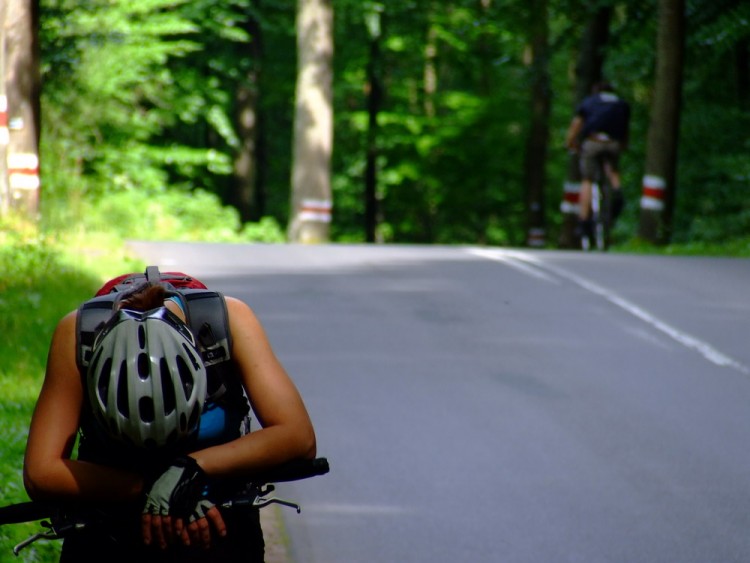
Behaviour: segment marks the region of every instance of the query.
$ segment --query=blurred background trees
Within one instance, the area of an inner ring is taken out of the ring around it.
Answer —
[[[339,0],[334,3],[330,28],[316,27],[313,35],[298,35],[298,9],[330,2],[279,0],[9,0],[3,5],[24,4],[37,19],[41,92],[41,223],[47,229],[118,227],[129,237],[167,231],[221,239],[222,231],[206,227],[221,225],[227,236],[247,231],[278,241],[304,209],[325,240],[565,246],[564,186],[575,182],[575,168],[563,145],[564,132],[577,102],[595,80],[606,76],[632,105],[631,147],[622,160],[627,207],[615,235],[621,244],[639,236],[660,243],[750,241],[750,4],[741,0],[405,0]],[[332,145],[327,153],[320,134],[300,126],[300,99],[311,91],[295,92],[305,61],[318,47],[329,53],[307,83],[330,95],[312,117],[322,118],[330,111]],[[640,209],[645,176],[667,178],[663,210]],[[14,125],[15,102],[8,99],[7,124]],[[330,45],[298,42],[311,36]],[[665,35],[666,17],[675,26]]]

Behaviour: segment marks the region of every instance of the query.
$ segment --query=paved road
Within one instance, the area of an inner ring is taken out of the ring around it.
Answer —
[[[163,266],[194,272],[226,292],[248,300],[265,324],[277,351],[303,391],[318,431],[320,453],[331,459],[331,475],[283,487],[281,492],[302,502],[303,514],[285,514],[296,561],[322,563],[385,562],[750,562],[750,326],[750,260],[647,257],[435,247],[136,245],[141,255]]]

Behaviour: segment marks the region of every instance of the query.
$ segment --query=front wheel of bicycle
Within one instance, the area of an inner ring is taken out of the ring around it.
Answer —
[[[608,181],[604,180],[600,188],[600,194],[599,211],[597,219],[596,232],[597,245],[600,251],[608,251],[611,240],[612,218],[612,191]]]

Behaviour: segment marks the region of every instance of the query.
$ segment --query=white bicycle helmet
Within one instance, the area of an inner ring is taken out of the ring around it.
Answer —
[[[145,312],[123,309],[118,311],[99,332],[94,344],[92,358],[87,373],[87,387],[89,400],[94,416],[105,432],[117,440],[142,448],[155,448],[174,445],[197,430],[206,394],[207,383],[206,370],[196,346],[194,336],[185,323],[164,306]]]

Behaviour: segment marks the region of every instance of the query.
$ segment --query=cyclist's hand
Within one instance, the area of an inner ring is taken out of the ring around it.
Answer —
[[[206,476],[193,458],[185,456],[176,459],[151,485],[148,489],[142,517],[142,533],[144,542],[148,545],[155,541],[163,548],[173,541],[176,535],[173,525],[173,519],[191,517],[202,498]]]
[[[187,455],[175,459],[172,463],[150,486],[147,491],[143,514],[166,516],[188,517],[192,512],[203,492],[206,481],[206,475],[195,460]]]
[[[227,532],[225,523],[219,510],[209,501],[202,501],[204,504],[202,508],[197,508],[186,525],[181,519],[176,522],[175,528],[184,545],[189,546],[194,546],[206,549],[210,548],[212,539],[217,535],[221,537],[225,536]]]
[[[166,516],[147,514],[142,514],[142,535],[144,543],[148,545],[155,543],[164,550],[174,539],[176,534],[174,528],[171,516]]]

